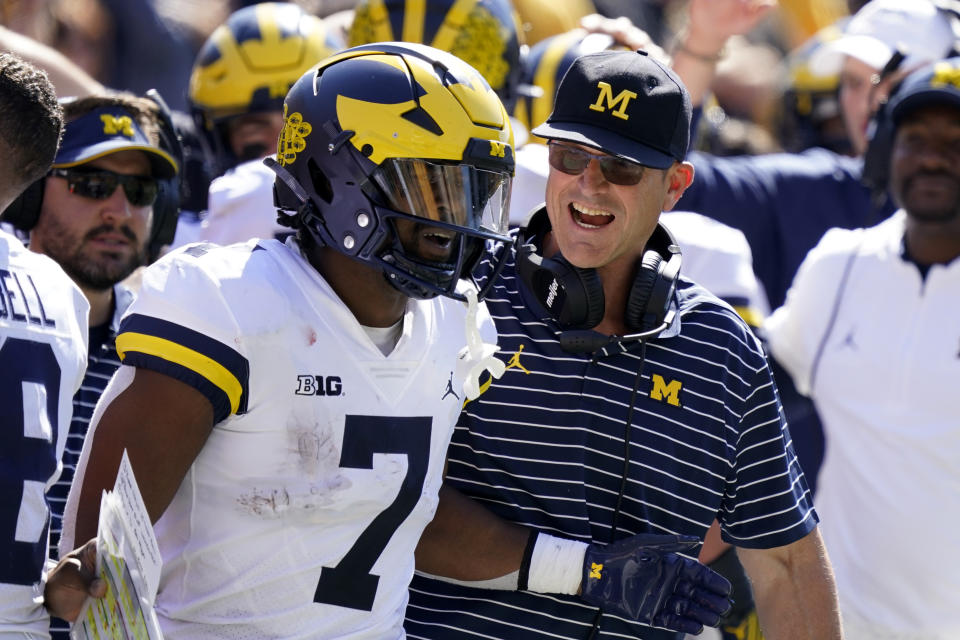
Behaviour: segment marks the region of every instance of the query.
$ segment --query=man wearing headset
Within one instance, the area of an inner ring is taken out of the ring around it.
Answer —
[[[154,223],[154,207],[161,189],[159,181],[173,179],[179,170],[175,159],[160,147],[158,111],[153,101],[126,93],[94,95],[62,103],[66,124],[61,145],[48,174],[33,184],[3,212],[3,219],[23,231],[29,231],[29,248],[56,261],[80,288],[90,305],[87,372],[73,402],[73,416],[63,456],[63,470],[56,484],[49,489],[51,549],[57,549],[64,506],[93,410],[107,382],[120,363],[114,346],[119,320],[133,298],[133,292],[120,282],[147,261]],[[54,620],[53,632],[66,634],[64,623]]]
[[[612,562],[590,561],[595,542],[616,544],[632,535],[671,534],[678,537],[674,550],[694,558],[711,523],[718,519],[724,539],[737,546],[752,583],[766,638],[841,638],[833,575],[817,527],[818,519],[791,445],[770,370],[757,339],[733,309],[679,274],[680,254],[668,232],[658,224],[661,212],[672,208],[694,177],[692,166],[684,160],[689,141],[690,97],[674,73],[644,53],[606,51],[578,57],[560,83],[553,115],[532,133],[548,139],[550,165],[545,206],[530,217],[486,301],[498,328],[506,372],[465,408],[449,449],[447,474],[439,511],[418,548],[418,570],[463,579],[457,583],[421,575],[412,582],[406,627],[411,636],[431,638],[678,638],[657,618],[634,622],[608,605],[616,591],[606,590],[606,601],[589,598],[593,583],[620,569]],[[463,553],[450,565],[434,551],[433,536],[450,536],[461,531]],[[520,571],[510,574],[512,538],[528,535]],[[484,547],[504,550],[502,564],[475,550]],[[468,582],[481,562],[489,582]],[[515,583],[520,591],[489,590]],[[486,515],[485,525],[462,525]],[[576,571],[586,556],[584,576]],[[525,527],[502,526],[502,519]]]

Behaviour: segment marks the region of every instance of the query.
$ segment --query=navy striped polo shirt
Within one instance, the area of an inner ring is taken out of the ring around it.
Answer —
[[[751,331],[730,306],[683,277],[676,294],[677,314],[673,326],[643,347],[639,342],[612,345],[595,354],[571,354],[560,349],[558,325],[538,315],[516,272],[516,248],[486,301],[499,331],[500,356],[508,368],[480,397],[466,405],[449,447],[447,481],[503,518],[559,536],[604,544],[638,533],[704,535],[715,518],[721,523],[723,538],[734,545],[755,548],[779,547],[805,537],[818,521],[807,486],[797,462],[764,351]],[[598,610],[573,596],[474,589],[417,575],[412,582],[405,627],[410,638],[441,639],[476,638],[539,640],[588,637]],[[596,638],[677,638],[683,635],[655,629],[604,613]],[[627,477],[615,529],[613,522],[625,468]]]

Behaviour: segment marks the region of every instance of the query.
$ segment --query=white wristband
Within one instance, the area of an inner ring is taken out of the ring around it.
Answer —
[[[527,590],[543,593],[557,593],[573,595],[577,594],[580,588],[583,574],[583,566],[587,543],[552,536],[541,532],[537,537],[530,561]]]

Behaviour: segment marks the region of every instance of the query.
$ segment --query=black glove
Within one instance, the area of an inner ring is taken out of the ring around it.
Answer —
[[[694,634],[701,632],[704,625],[715,627],[731,607],[730,595],[731,585],[724,577],[696,561],[679,556],[677,552],[693,550],[700,542],[694,536],[638,534],[606,546],[588,545],[585,556],[581,595],[584,600],[606,611],[622,615],[644,624]]]

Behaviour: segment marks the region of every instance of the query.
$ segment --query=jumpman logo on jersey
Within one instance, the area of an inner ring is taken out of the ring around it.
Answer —
[[[520,355],[524,348],[524,344],[520,344],[518,349],[508,362],[505,369],[515,368],[519,368],[525,373],[530,375],[530,371],[525,368],[519,361]]]
[[[441,400],[445,399],[447,396],[452,395],[459,400],[459,396],[454,390],[452,384],[453,372],[451,371],[450,375],[445,392],[441,398]]]
[[[519,369],[526,374],[530,374],[530,371],[520,363],[520,355],[524,348],[524,344],[520,344],[517,350],[507,363],[504,370],[515,368]],[[480,385],[479,390],[481,395],[489,389],[493,382],[493,377],[488,374],[487,379]],[[468,399],[464,401],[464,407],[471,401]]]

